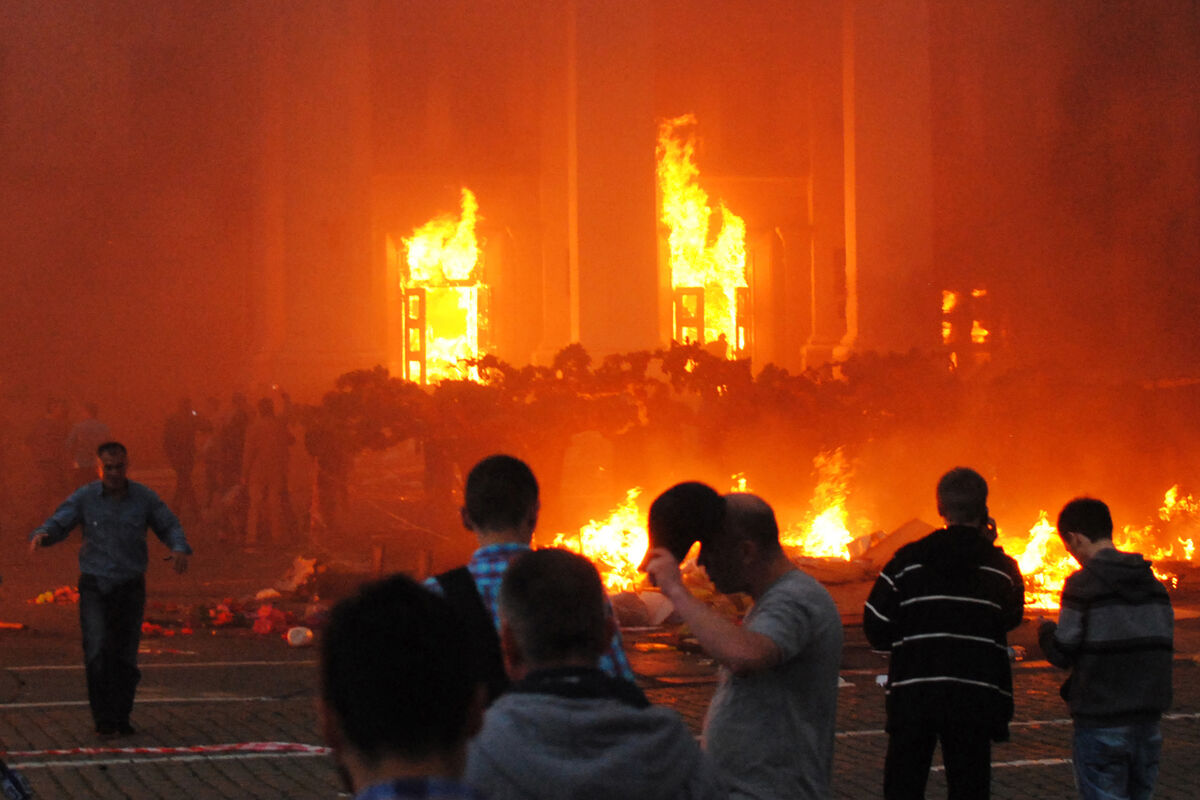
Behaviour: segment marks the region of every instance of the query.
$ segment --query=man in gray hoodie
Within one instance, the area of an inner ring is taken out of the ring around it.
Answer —
[[[500,591],[501,647],[512,685],[487,711],[482,729],[470,745],[465,780],[492,800],[535,800],[633,798],[640,800],[713,800],[726,797],[715,769],[675,711],[651,705],[635,684],[600,671],[597,661],[612,638],[614,622],[606,611],[604,589],[595,567],[583,557],[564,550],[542,549],[520,556],[506,571]]]
[[[1051,664],[1073,670],[1061,689],[1074,721],[1073,757],[1077,787],[1082,798],[1127,798],[1139,800],[1151,798],[1157,776],[1162,740],[1159,720],[1172,701],[1173,613],[1166,589],[1155,577],[1150,563],[1139,554],[1116,551],[1112,538],[1113,524],[1108,506],[1095,498],[1076,498],[1063,507],[1056,526],[1067,550],[1082,566],[1065,581],[1058,624],[1048,620],[1039,627],[1039,642]]]

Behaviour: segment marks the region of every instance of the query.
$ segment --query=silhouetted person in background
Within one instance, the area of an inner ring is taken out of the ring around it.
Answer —
[[[703,651],[720,664],[719,681],[704,723],[703,746],[721,770],[730,790],[730,797],[745,800],[828,798],[830,794],[839,669],[843,635],[841,618],[829,592],[811,576],[796,568],[782,549],[773,509],[757,495],[726,494],[723,523],[718,530],[711,519],[698,559],[719,593],[747,593],[755,603],[740,625],[725,617],[693,594],[683,582],[676,556],[664,546],[651,551],[643,567],[696,637]]]
[[[200,459],[204,469],[203,493],[200,499],[203,507],[208,509],[223,490],[229,488],[223,484],[227,479],[226,474],[224,444],[220,431],[222,424],[220,400],[210,395],[205,402],[205,408],[202,417],[202,433],[199,449]]]
[[[236,486],[244,480],[245,476],[242,471],[245,447],[245,439],[248,428],[253,418],[252,409],[244,393],[237,392],[232,395],[232,405],[230,413],[221,427],[220,435],[223,452],[224,465],[223,469],[225,476],[221,485],[226,489]]]
[[[275,416],[273,401],[269,398],[261,398],[258,404],[258,416],[246,430],[242,470],[242,479],[247,489],[249,503],[247,514],[245,544],[250,547],[256,544],[260,517],[264,512],[267,517],[271,542],[277,544],[284,540],[285,518],[283,504],[283,491],[288,460],[288,449],[293,439],[285,424]]]
[[[1117,551],[1112,540],[1113,524],[1109,509],[1102,501],[1079,497],[1066,505],[1059,514],[1056,528],[1066,548],[1082,567],[1064,583],[1058,624],[1047,620],[1039,628],[1039,642],[1050,663],[1072,670],[1061,690],[1074,722],[1073,760],[1077,786],[1082,800],[1148,800],[1154,793],[1162,745],[1160,719],[1172,702],[1173,616],[1169,593],[1154,575],[1151,563],[1139,554]]]
[[[140,674],[137,658],[145,601],[145,573],[148,563],[146,532],[149,527],[169,549],[177,573],[186,571],[191,550],[178,519],[152,489],[127,479],[127,449],[119,442],[105,442],[98,449],[101,478],[74,491],[30,537],[30,552],[62,542],[77,525],[81,528],[82,545],[79,551],[79,608],[89,701],[97,734],[105,738],[135,734],[129,719]]]
[[[445,601],[404,576],[398,575],[366,586],[334,608],[322,640],[319,711],[323,735],[347,790],[358,800],[479,800],[461,781],[468,739],[478,730],[483,701],[466,632],[461,620]]]
[[[864,606],[864,632],[875,650],[890,652],[886,705],[889,742],[885,763],[884,796],[888,800],[923,799],[935,746],[941,743],[949,800],[989,797],[991,741],[1006,741],[1013,712],[1012,676],[1006,634],[1021,623],[1024,604],[1024,583],[1016,562],[993,544],[995,536],[987,510],[988,486],[976,471],[959,466],[943,475],[936,488],[937,507],[947,526],[899,549],[883,569]]]
[[[193,476],[196,458],[197,438],[203,426],[197,411],[193,410],[191,399],[185,398],[180,400],[175,411],[165,420],[163,436],[163,449],[169,463],[176,475],[176,486],[172,505],[177,514],[183,515],[186,509],[199,513],[200,505],[193,486]]]
[[[505,572],[513,561],[529,552],[540,509],[538,483],[527,463],[508,455],[492,455],[478,462],[468,474],[464,489],[464,504],[460,512],[464,527],[475,534],[479,546],[466,566],[445,572],[427,580],[426,585],[445,596],[467,621],[486,668],[484,676],[492,699],[506,687],[507,679],[500,654],[499,590]],[[633,674],[623,650],[619,630],[615,630],[606,650],[600,657],[599,665],[607,674],[632,681]]]
[[[659,800],[716,800],[727,797],[716,770],[675,711],[651,705],[636,684],[604,674],[596,665],[611,639],[615,623],[607,611],[604,587],[596,569],[584,556],[553,548],[530,552],[517,559],[505,573],[500,593],[501,637],[505,665],[514,685],[487,710],[482,729],[469,746],[466,781],[493,800],[598,800],[612,798],[655,798]]]
[[[73,469],[73,483],[76,488],[97,479],[96,451],[99,445],[112,438],[108,425],[98,419],[98,405],[93,402],[87,402],[82,405],[86,416],[71,428],[66,441],[67,450]]]
[[[39,516],[57,505],[68,490],[70,479],[67,471],[68,463],[64,450],[71,427],[67,417],[66,407],[61,401],[51,398],[46,402],[44,415],[36,421],[26,439],[36,474],[36,496]],[[93,481],[96,475],[93,450],[92,459]]]

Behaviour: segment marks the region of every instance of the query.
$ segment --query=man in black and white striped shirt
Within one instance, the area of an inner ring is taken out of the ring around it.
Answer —
[[[994,544],[995,536],[987,511],[987,483],[976,471],[959,466],[942,476],[937,487],[938,510],[947,526],[901,548],[883,569],[864,607],[864,631],[873,648],[890,653],[887,693],[887,725],[889,744],[885,765],[884,798],[923,798],[934,748],[940,739],[950,800],[989,797],[991,741],[1006,741],[1013,712],[1012,680],[1006,633],[1021,624],[1025,589],[1017,563]]]

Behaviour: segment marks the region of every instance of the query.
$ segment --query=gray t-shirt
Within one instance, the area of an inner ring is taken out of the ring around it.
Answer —
[[[781,577],[765,591],[743,621],[746,628],[771,638],[782,651],[783,661],[771,669],[736,676],[722,666],[719,685],[712,700],[704,725],[704,746],[726,776],[733,799],[828,798],[830,793],[839,669],[843,636],[840,616],[828,591],[808,574],[795,569]]]

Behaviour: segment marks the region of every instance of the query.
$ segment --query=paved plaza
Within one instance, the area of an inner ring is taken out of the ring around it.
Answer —
[[[133,718],[137,736],[103,743],[93,734],[85,697],[75,605],[33,606],[25,601],[62,575],[43,575],[13,551],[0,592],[0,618],[26,620],[29,630],[0,632],[0,737],[9,763],[23,771],[43,798],[335,798],[342,788],[320,741],[314,706],[316,650],[290,648],[276,636],[257,637],[241,631],[144,640],[143,677]],[[1010,741],[994,748],[994,798],[1068,798],[1074,796],[1069,747],[1071,727],[1057,689],[1063,674],[1034,660],[1016,664],[1017,716]],[[883,731],[883,692],[875,682],[884,662],[866,649],[860,629],[849,625],[839,699],[834,784],[835,798],[879,798],[886,737]],[[1165,749],[1157,798],[1188,800],[1200,796],[1200,779],[1194,760],[1200,752],[1200,658],[1200,621],[1185,612],[1178,624],[1174,707],[1164,723]],[[700,655],[676,649],[673,636],[656,630],[628,630],[625,635],[632,662],[651,700],[675,708],[697,733],[715,682],[715,667]],[[198,558],[197,569],[179,583],[159,564],[149,578],[150,599],[232,595],[264,585],[277,568],[263,563],[261,573],[217,578],[237,570],[204,571]],[[945,797],[943,773],[935,771],[930,783],[930,798]],[[1032,622],[1013,638],[1029,641]]]

